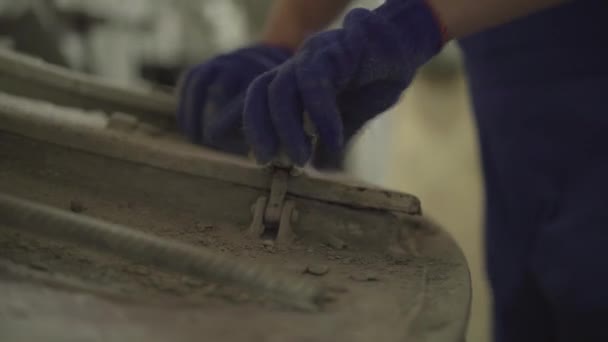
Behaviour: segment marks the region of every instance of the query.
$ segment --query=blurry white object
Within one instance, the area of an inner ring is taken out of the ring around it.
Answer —
[[[247,29],[247,18],[232,1],[219,0],[203,2],[204,17],[212,25],[216,39],[215,40],[217,47],[221,50],[228,50],[236,48],[243,45],[248,38]]]
[[[394,113],[390,110],[368,123],[354,139],[346,160],[346,167],[349,174],[372,184],[379,186],[384,186],[389,171],[386,166],[393,165],[389,159],[392,154],[391,134],[395,131],[390,127],[394,122]]]
[[[13,0],[0,0],[0,17],[17,17],[21,15],[25,12],[32,7],[32,3],[38,0],[21,0],[17,1]]]
[[[65,52],[73,63],[72,67],[82,67],[87,64],[92,72],[115,80],[123,84],[136,84],[140,82],[139,69],[142,64],[149,64],[171,66],[196,63],[215,54],[243,45],[249,40],[247,15],[231,0],[103,0],[55,0],[59,9],[85,13],[95,18],[103,19],[103,23],[96,25],[87,37],[82,38],[66,35],[64,44]]]
[[[122,22],[130,24],[137,23],[150,16],[151,12],[158,1],[158,0],[82,0],[54,0],[57,7],[61,9],[82,12],[92,14],[98,17],[109,19],[116,22]]]
[[[94,30],[90,36],[89,48],[90,53],[88,55],[91,60],[89,62],[94,73],[109,78],[118,83],[125,85],[137,83],[139,79],[138,73],[139,57],[138,51],[140,47],[136,42],[141,39],[135,32],[110,25],[108,25]]]
[[[59,106],[49,102],[16,96],[0,92],[0,100],[5,108],[24,108],[28,110],[18,110],[15,114],[11,114],[14,110],[8,110],[4,112],[10,115],[19,115],[20,119],[43,120],[50,122],[56,122],[65,125],[73,125],[90,128],[103,129],[108,125],[108,118],[102,111],[88,111],[80,109]]]

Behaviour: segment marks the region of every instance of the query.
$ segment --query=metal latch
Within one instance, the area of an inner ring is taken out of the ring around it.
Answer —
[[[269,239],[275,239],[277,243],[290,243],[295,237],[291,226],[292,220],[295,220],[297,215],[294,202],[289,200],[285,200],[291,169],[283,167],[272,166],[272,177],[269,196],[260,196],[252,207],[253,220],[249,228],[249,233],[254,236]]]
[[[269,197],[263,196],[258,198],[252,208],[253,219],[249,229],[249,233],[257,237],[268,238],[275,239],[277,243],[290,243],[295,237],[291,224],[297,221],[298,212],[296,211],[294,201],[285,200],[288,187],[288,180],[290,176],[299,175],[302,171],[293,166],[289,159],[284,153],[280,153],[278,157],[271,164],[272,178]],[[314,124],[311,121],[308,113],[304,112],[302,117],[304,130],[309,137],[313,151],[316,150],[318,140]]]

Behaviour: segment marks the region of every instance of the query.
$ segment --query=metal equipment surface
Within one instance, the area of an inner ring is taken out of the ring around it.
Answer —
[[[117,112],[116,105],[131,94],[62,70],[54,74],[55,81],[32,85],[23,75],[35,74],[30,68],[47,68],[43,65],[20,65],[18,55],[11,57],[19,76],[0,66],[0,168],[0,310],[0,340],[5,341],[140,341],[462,341],[468,320],[470,300],[470,279],[464,256],[449,234],[423,216],[417,197],[367,185],[336,175],[320,175],[311,170],[272,171],[249,162],[185,143],[157,117],[170,117],[160,108],[147,114],[154,93],[130,90],[140,98]],[[65,83],[65,77],[82,79],[75,88],[63,87],[61,102],[42,95],[47,87]],[[20,76],[24,85],[18,93],[10,84]],[[96,87],[107,87],[108,97],[100,96]],[[86,106],[78,106],[80,96],[87,96]]]

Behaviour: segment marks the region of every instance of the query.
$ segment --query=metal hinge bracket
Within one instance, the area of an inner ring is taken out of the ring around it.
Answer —
[[[253,218],[248,231],[252,236],[266,238],[275,239],[277,243],[290,243],[295,237],[291,225],[292,222],[296,217],[295,205],[293,201],[285,200],[291,170],[287,168],[272,167],[272,177],[269,196],[262,196],[258,198],[252,207]]]

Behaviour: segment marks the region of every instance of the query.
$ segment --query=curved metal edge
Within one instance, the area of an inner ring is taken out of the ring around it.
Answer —
[[[421,259],[430,259],[426,271],[428,293],[433,293],[433,298],[427,297],[419,315],[412,323],[412,327],[417,330],[414,336],[420,336],[422,340],[432,342],[440,342],[450,340],[455,336],[461,336],[461,341],[465,341],[469,325],[472,301],[472,283],[470,269],[463,251],[451,234],[428,217],[424,216],[416,219],[421,223],[416,240]],[[446,268],[451,268],[453,272],[445,273]]]
[[[1,98],[8,98],[12,101],[0,101],[0,130],[58,145],[109,157],[140,163],[155,167],[251,187],[269,189],[272,175],[266,169],[246,160],[177,141],[164,140],[133,134],[104,129],[98,129],[67,124],[58,120],[52,121],[42,119],[43,115],[26,115],[39,110],[39,106],[27,106],[32,100],[19,98],[11,95],[3,94]],[[287,193],[293,196],[311,199],[356,208],[403,212],[407,214],[420,215],[420,202],[415,196],[350,183],[338,178],[326,179],[305,173],[290,178]],[[46,111],[63,111],[62,107],[55,106],[44,109]]]
[[[134,111],[146,117],[173,119],[176,106],[175,98],[171,94],[151,89],[124,87],[98,77],[74,71],[47,63],[42,60],[26,55],[3,49],[0,53],[0,79],[4,78],[4,88],[10,88],[11,92],[20,95],[52,101],[59,101],[58,96],[49,96],[48,93],[60,93],[65,95],[63,103],[57,104],[67,104],[65,99],[76,98],[81,102],[85,99],[94,104],[100,109]],[[11,86],[12,83],[24,83],[17,87]]]

